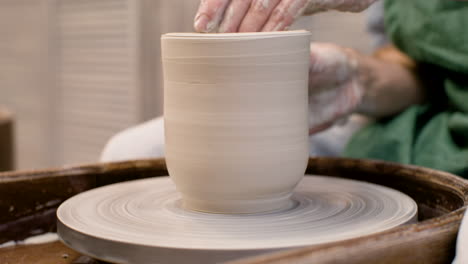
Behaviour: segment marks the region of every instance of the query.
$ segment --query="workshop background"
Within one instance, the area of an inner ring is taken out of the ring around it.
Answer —
[[[6,107],[14,114],[15,124],[16,169],[26,169],[52,167],[93,162],[97,161],[104,145],[111,136],[121,130],[162,114],[163,90],[160,60],[160,35],[167,32],[183,32],[192,31],[193,18],[198,6],[199,0],[0,0],[0,106]],[[337,16],[330,12],[300,19],[294,28],[303,28],[311,31],[313,41],[329,41],[355,48],[363,52],[370,52],[372,43],[366,31],[366,14],[342,14]]]

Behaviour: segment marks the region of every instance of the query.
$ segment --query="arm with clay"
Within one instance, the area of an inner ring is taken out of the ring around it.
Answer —
[[[310,133],[316,133],[329,127],[339,120],[354,112],[377,118],[389,116],[399,113],[411,105],[423,102],[424,98],[424,91],[416,73],[416,63],[392,46],[383,47],[371,56],[366,56],[355,51],[332,44],[311,44],[311,63],[309,77],[309,91]]]
[[[333,10],[353,12],[359,12],[364,10],[377,0],[202,0],[194,21],[194,29],[198,32],[219,32],[223,33],[230,32],[246,32],[269,31],[275,31],[286,30],[296,19],[302,15],[307,15],[329,10]]]

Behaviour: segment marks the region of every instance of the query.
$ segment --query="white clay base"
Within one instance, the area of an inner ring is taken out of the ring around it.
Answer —
[[[279,211],[255,214],[214,214],[185,210],[181,198],[169,177],[152,178],[115,184],[91,190],[75,196],[64,202],[57,211],[58,221],[58,234],[63,242],[77,251],[101,260],[118,263],[214,263],[284,249],[314,245],[348,239],[383,231],[406,223],[415,222],[417,215],[417,205],[410,197],[398,191],[374,184],[330,177],[306,176],[295,190],[290,207]]]

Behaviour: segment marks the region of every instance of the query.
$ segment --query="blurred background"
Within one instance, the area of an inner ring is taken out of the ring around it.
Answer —
[[[118,131],[158,116],[162,115],[163,93],[160,59],[160,35],[167,32],[183,32],[192,31],[193,19],[199,0],[0,0],[0,107],[5,107],[13,113],[15,125],[14,133],[15,163],[17,169],[42,168],[96,162],[107,140]],[[367,52],[371,51],[371,42],[366,30],[366,14],[336,14],[331,12],[301,19],[294,27],[311,30],[314,41],[333,42]]]

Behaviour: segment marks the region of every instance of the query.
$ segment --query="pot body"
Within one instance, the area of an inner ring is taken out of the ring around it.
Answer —
[[[194,210],[219,213],[252,213],[277,210],[291,205],[290,195],[303,176],[307,165],[308,155],[308,97],[309,33],[305,31],[290,32],[230,34],[189,34],[179,33],[167,34],[162,37],[162,51],[164,78],[164,92],[165,148],[168,171],[177,188],[181,193],[186,207]]]

